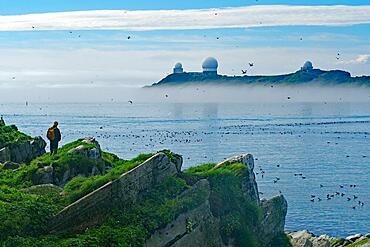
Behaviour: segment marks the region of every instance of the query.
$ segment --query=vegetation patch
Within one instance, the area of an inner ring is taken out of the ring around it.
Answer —
[[[64,173],[68,170],[74,170],[76,174],[87,174],[91,171],[93,167],[97,167],[102,173],[105,168],[105,163],[103,159],[94,160],[81,153],[69,152],[73,149],[82,146],[87,149],[91,149],[97,146],[85,142],[81,139],[68,144],[57,150],[59,152],[55,155],[51,155],[47,153],[31,162],[31,165],[35,165],[38,167],[52,166],[54,170],[54,175],[57,179],[62,180]]]
[[[46,227],[50,218],[66,206],[107,183],[117,179],[123,174],[133,169],[155,154],[142,154],[131,160],[123,160],[113,154],[101,151],[101,157],[95,160],[88,157],[83,153],[69,151],[82,145],[86,149],[98,148],[95,144],[88,144],[81,139],[64,146],[58,150],[58,154],[53,156],[46,154],[34,160],[29,165],[23,164],[16,170],[10,170],[0,169],[0,246],[107,246],[142,246],[155,230],[161,229],[174,220],[181,214],[196,208],[209,199],[212,214],[220,219],[220,233],[225,244],[232,240],[236,246],[260,246],[256,238],[257,234],[254,229],[259,229],[262,214],[257,204],[247,199],[243,194],[242,182],[249,174],[248,168],[243,164],[226,162],[221,167],[214,164],[208,164],[188,169],[178,177],[170,177],[146,193],[140,201],[130,208],[123,210],[117,208],[111,211],[107,219],[102,225],[89,229],[78,235],[64,233],[60,235],[49,235]],[[66,170],[75,170],[75,174],[87,174],[95,166],[101,171],[101,175],[93,176],[77,176],[68,181],[63,188],[49,185],[33,186],[33,178],[44,167],[53,166],[54,176],[61,180]],[[208,179],[211,189],[209,198],[209,191],[199,189],[186,193],[190,186],[201,179]],[[172,162],[178,158],[168,150],[160,151],[166,154]]]
[[[12,126],[0,126],[0,149],[6,146],[8,146],[14,144],[22,144],[32,139],[31,137],[17,130],[19,129],[14,125],[10,125]]]
[[[118,179],[123,173],[127,172],[141,164],[148,159],[154,155],[152,154],[141,154],[137,157],[131,160],[123,160],[112,154],[108,153],[103,153],[101,158],[105,161],[113,165],[112,169],[104,175],[100,175],[89,177],[76,177],[69,181],[64,187],[64,191],[68,201],[71,203],[77,200],[98,188],[111,181]]]
[[[45,228],[51,217],[61,210],[67,205],[108,182],[117,178],[122,174],[130,170],[139,165],[152,156],[154,154],[143,154],[131,160],[123,160],[112,154],[103,152],[100,162],[105,165],[109,165],[111,169],[103,175],[88,177],[78,177],[74,178],[67,183],[64,188],[48,185],[41,185],[33,186],[32,179],[41,166],[52,166],[56,169],[69,169],[73,166],[82,171],[91,165],[96,165],[96,163],[85,163],[92,161],[86,159],[78,154],[68,153],[68,151],[81,145],[86,145],[89,149],[94,147],[79,140],[66,145],[60,149],[58,154],[54,156],[46,154],[36,159],[29,164],[23,164],[16,170],[9,170],[0,168],[0,247],[6,239],[12,239],[11,242],[6,241],[6,246],[48,246],[52,246],[55,241],[55,236],[49,236],[38,239],[38,236],[47,233]],[[74,241],[70,240],[62,243],[68,246],[73,245]],[[22,244],[17,244],[19,241],[26,241]],[[84,243],[89,243],[87,239]]]
[[[192,193],[181,194],[190,187],[182,179],[174,177],[169,177],[159,185],[155,187],[139,202],[133,207],[125,212],[118,209],[112,211],[110,216],[104,224],[96,228],[88,229],[83,233],[78,235],[43,236],[38,238],[23,236],[15,236],[9,237],[3,242],[5,246],[103,246],[129,246],[131,247],[142,246],[154,231],[162,228],[174,220],[181,214],[200,206],[207,198],[207,191],[197,190]]]
[[[4,169],[0,167],[0,185],[5,185],[16,188],[25,188],[33,185],[32,182],[32,177],[34,173],[35,173],[37,169],[37,165],[29,165],[23,164],[16,170]]]
[[[63,208],[63,203],[60,202],[58,194],[51,193],[40,196],[29,194],[16,189],[3,185],[0,188],[0,243],[11,236],[21,236],[28,235],[37,236],[46,232],[46,226],[51,216]]]

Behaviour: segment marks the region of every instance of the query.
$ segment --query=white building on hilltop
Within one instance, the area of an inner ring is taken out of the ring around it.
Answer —
[[[209,57],[205,59],[202,65],[203,71],[203,73],[208,74],[212,74],[217,75],[218,63],[218,61],[216,59],[212,57]]]
[[[218,63],[218,62],[215,58],[211,57],[207,57],[203,62],[202,67],[203,71],[202,73],[206,75],[217,75]],[[173,69],[173,74],[178,74],[185,73],[183,67],[183,65],[179,62],[177,63],[176,63]],[[198,72],[191,72],[194,73],[200,73]]]
[[[312,62],[308,61],[307,60],[301,68],[301,71],[309,71],[313,70],[313,66]]]
[[[183,73],[184,72],[183,67],[181,63],[176,63],[173,69],[173,73],[175,74],[179,73]]]

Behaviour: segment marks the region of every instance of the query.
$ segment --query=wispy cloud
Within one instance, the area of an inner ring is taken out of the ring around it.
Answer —
[[[278,5],[266,5],[264,6],[254,6],[230,8],[214,9],[170,10],[131,11],[121,10],[101,10],[34,14],[7,16],[0,16],[0,31],[18,31],[41,30],[116,30],[114,29],[143,31],[150,30],[176,30],[199,29],[228,28],[243,28],[263,26],[315,25],[322,26],[339,26],[361,24],[370,24],[370,5],[366,6],[300,6]]]
[[[357,62],[360,63],[365,63],[369,62],[370,58],[370,54],[365,54],[367,55],[359,55],[356,59]]]
[[[353,59],[346,61],[342,61],[337,64],[368,64],[366,63],[370,62],[370,54],[360,54],[362,55],[358,55],[355,59]]]

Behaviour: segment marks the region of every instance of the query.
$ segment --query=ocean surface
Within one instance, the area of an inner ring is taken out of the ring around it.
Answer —
[[[62,143],[66,143],[85,136],[94,136],[100,143],[103,149],[116,154],[125,159],[129,159],[141,153],[146,153],[164,149],[170,149],[184,156],[184,168],[208,162],[219,162],[230,156],[249,152],[255,156],[255,171],[261,196],[267,198],[283,192],[288,201],[287,230],[297,230],[308,229],[316,234],[326,234],[343,237],[356,233],[370,233],[370,103],[292,103],[222,103],[218,104],[208,103],[201,104],[181,103],[134,103],[55,104],[0,104],[0,112],[8,124],[16,124],[20,130],[31,135],[41,135],[45,138],[46,130],[53,121],[59,121],[63,137]]]

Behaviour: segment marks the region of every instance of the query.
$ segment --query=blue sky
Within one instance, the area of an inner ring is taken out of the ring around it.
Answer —
[[[255,62],[255,66],[249,74],[268,74],[287,73],[297,70],[305,60],[312,60],[315,66],[324,69],[341,69],[349,71],[354,75],[370,75],[370,1],[312,0],[285,1],[260,0],[256,1],[217,0],[209,1],[152,1],[147,0],[127,1],[83,1],[67,0],[61,1],[39,0],[0,0],[0,88],[17,88],[21,91],[25,88],[53,88],[98,87],[137,87],[155,82],[170,72],[174,62],[181,61],[187,71],[199,71],[202,60],[208,56],[215,56],[220,61],[220,73],[234,75],[238,75],[248,62]],[[293,9],[294,5],[304,7],[300,9]],[[157,10],[168,10],[173,11],[164,13]],[[274,5],[288,5],[280,8]],[[206,11],[199,13],[200,8]],[[262,9],[254,8],[261,5]],[[118,12],[103,10],[118,10]],[[150,10],[142,12],[136,10]]]
[[[124,1],[114,0],[78,0],[80,1],[72,0],[55,1],[45,0],[35,0],[31,1],[23,0],[0,0],[0,14],[3,15],[50,12],[63,11],[94,10],[103,9],[125,9],[132,10],[171,9],[183,9],[206,8],[232,7],[254,5],[271,5],[276,4],[299,5],[368,5],[370,2],[366,0],[289,0],[282,1],[276,0],[204,0],[201,1],[197,0],[178,1],[168,0],[155,0],[157,1],[149,0]]]

